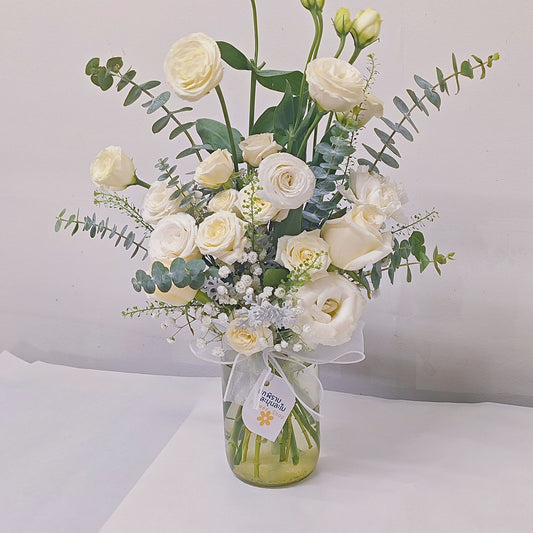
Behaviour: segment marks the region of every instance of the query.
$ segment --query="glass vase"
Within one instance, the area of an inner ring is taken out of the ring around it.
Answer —
[[[275,441],[272,441],[249,430],[244,423],[242,417],[242,406],[235,402],[223,401],[224,426],[226,454],[229,465],[234,474],[241,480],[252,485],[264,487],[276,487],[289,485],[300,481],[313,472],[319,457],[319,424],[297,398],[293,407]],[[222,387],[225,392],[231,371],[231,366],[222,365]],[[318,412],[318,400],[311,395],[306,397],[306,404]],[[318,378],[318,365],[310,365],[305,369],[306,373],[311,372]]]

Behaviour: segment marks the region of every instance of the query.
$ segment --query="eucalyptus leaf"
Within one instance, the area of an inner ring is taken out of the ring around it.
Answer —
[[[195,122],[190,122],[182,124],[181,125],[175,128],[170,132],[169,139],[171,140],[178,136],[180,134],[186,131],[195,125]]]
[[[168,123],[170,119],[170,115],[166,115],[155,121],[151,128],[153,133],[157,133],[164,129]]]
[[[133,86],[128,93],[123,105],[126,106],[130,105],[136,101],[141,95],[142,94],[142,90],[137,86]]]
[[[153,99],[150,104],[147,110],[147,114],[150,114],[154,112],[161,107],[165,105],[170,98],[171,94],[167,91],[165,91]]]

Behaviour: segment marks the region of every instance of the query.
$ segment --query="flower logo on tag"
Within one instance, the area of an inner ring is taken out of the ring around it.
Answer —
[[[261,412],[260,416],[256,417],[262,427],[265,424],[270,427],[270,421],[274,418],[271,413],[271,411],[261,411]]]

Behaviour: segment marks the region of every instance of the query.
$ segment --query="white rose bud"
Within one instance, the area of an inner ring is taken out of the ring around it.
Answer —
[[[194,181],[204,187],[216,189],[228,181],[233,172],[233,165],[231,155],[227,149],[217,149],[198,165],[195,171],[194,177]]]
[[[207,205],[207,207],[211,212],[226,211],[233,212],[237,212],[238,208],[236,203],[238,196],[238,191],[234,189],[226,189],[221,191],[214,195]]]
[[[245,238],[245,223],[241,220],[233,213],[225,211],[219,211],[209,216],[200,223],[196,243],[201,253],[205,255],[210,255],[223,261],[228,264],[232,264],[243,257],[244,252]]]
[[[390,232],[382,233],[373,225],[365,224],[357,210],[351,210],[341,218],[329,220],[325,223],[321,231],[321,236],[329,244],[329,254],[333,265],[344,270],[357,271],[384,258],[392,252],[392,236]]]
[[[306,163],[293,155],[285,153],[278,153],[267,157],[259,164],[258,175],[260,189],[257,193],[258,197],[270,203],[279,209],[295,209],[303,205],[312,197],[316,182],[314,174]]]
[[[134,184],[137,180],[135,173],[135,168],[131,159],[117,146],[109,146],[100,152],[91,164],[90,171],[91,178],[95,185],[109,191],[121,191]]]
[[[320,236],[320,229],[310,231],[305,231],[298,235],[294,236],[285,235],[280,237],[278,241],[275,261],[290,270],[314,264],[313,268],[308,270],[309,274],[314,278],[318,277],[326,272],[331,261],[328,254],[329,246]]]
[[[379,36],[382,20],[379,12],[372,8],[368,8],[358,12],[353,22],[351,31],[360,47],[366,47],[375,41]]]
[[[184,210],[180,207],[180,203],[183,197],[181,196],[171,201],[169,198],[176,189],[167,187],[166,181],[157,181],[152,183],[144,198],[142,212],[142,216],[145,222],[152,225],[156,224],[164,218]]]
[[[195,101],[200,99],[219,84],[223,75],[223,70],[220,51],[216,41],[202,33],[194,33],[177,41],[172,46],[165,59],[164,70],[167,81],[173,90],[182,98],[189,101]]]
[[[196,246],[196,239],[198,231],[195,220],[191,215],[184,213],[180,213],[163,218],[156,226],[151,234],[148,247],[148,253],[152,262],[159,261],[168,267],[174,259],[180,257],[187,261],[194,259],[199,258],[200,254]]]
[[[272,220],[281,221],[288,215],[288,210],[281,210],[275,207],[269,202],[263,200],[257,196],[257,191],[254,195],[253,192],[252,185],[250,183],[238,192],[237,206],[244,219],[255,224],[265,224]]]
[[[308,65],[306,71],[306,78],[309,85],[309,95],[324,111],[348,112],[364,100],[364,89],[365,83],[358,70],[351,64],[341,59],[330,57],[314,59]]]
[[[303,340],[312,347],[318,344],[334,346],[348,342],[356,328],[365,304],[365,300],[358,288],[344,277],[336,273],[328,273],[321,277],[311,281],[302,286],[298,291],[297,296],[300,300],[303,311],[296,319],[296,325],[301,328]]]
[[[234,319],[229,324],[224,336],[224,340],[232,349],[241,354],[248,356],[263,350],[265,347],[273,345],[273,339],[272,332],[267,328],[260,326],[253,330],[241,326],[239,319]]]
[[[244,161],[253,167],[258,167],[262,160],[269,155],[279,152],[282,147],[278,144],[275,141],[272,133],[263,133],[250,136],[238,144],[242,152]]]

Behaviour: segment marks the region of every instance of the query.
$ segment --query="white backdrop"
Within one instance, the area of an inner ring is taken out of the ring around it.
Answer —
[[[449,73],[451,50],[462,60],[472,53],[485,57],[498,50],[502,58],[482,81],[463,80],[461,95],[445,97],[441,112],[417,120],[422,133],[413,144],[402,143],[402,166],[388,175],[405,184],[410,198],[408,209],[412,214],[436,206],[442,216],[425,230],[428,241],[444,251],[455,250],[457,261],[444,267],[442,280],[430,269],[409,284],[401,280],[391,287],[385,282],[379,298],[369,304],[365,313],[367,361],[352,367],[329,367],[322,372],[327,388],[395,397],[470,401],[484,399],[533,405],[532,308],[533,286],[529,272],[533,257],[532,173],[529,168],[533,39],[530,30],[533,9],[527,0],[513,0],[504,4],[467,0],[442,2],[379,0],[373,5],[383,16],[382,41],[370,49],[377,54],[381,73],[374,90],[387,103],[386,115],[395,117],[391,99],[413,85],[412,73],[433,80],[436,64]],[[89,164],[102,147],[116,143],[133,156],[140,176],[151,183],[158,175],[153,166],[159,157],[176,154],[182,146],[150,131],[151,120],[138,105],[122,108],[125,93],[101,93],[82,72],[88,58],[120,55],[138,71],[139,80],[162,79],[162,61],[170,45],[181,36],[200,30],[219,40],[227,40],[252,56],[252,35],[249,4],[246,0],[180,2],[165,0],[150,4],[136,0],[3,1],[1,7],[2,100],[1,216],[2,284],[0,346],[30,361],[38,359],[77,366],[187,375],[215,374],[217,370],[193,359],[185,335],[171,346],[153,319],[125,320],[119,312],[125,307],[142,304],[143,298],[132,291],[129,280],[140,264],[121,249],[114,249],[108,240],[92,242],[86,234],[53,233],[54,217],[64,207],[84,214],[93,212]],[[312,35],[312,22],[298,0],[259,0],[261,55],[270,68],[302,68]],[[245,132],[248,77],[227,68],[223,85],[234,125]],[[193,117],[222,117],[214,94],[197,103]],[[328,23],[322,53],[333,54],[337,39]],[[325,18],[327,22],[343,4],[338,0],[326,0]],[[352,13],[366,5],[352,4]],[[262,94],[264,107],[272,101]]]

